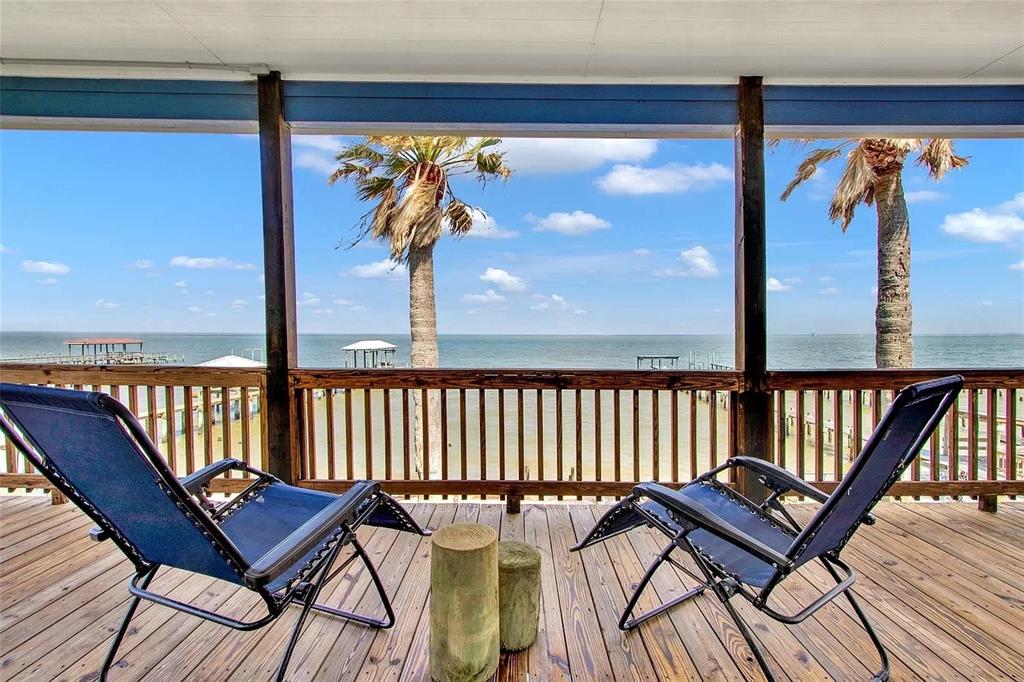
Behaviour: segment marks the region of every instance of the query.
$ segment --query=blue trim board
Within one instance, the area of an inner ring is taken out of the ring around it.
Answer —
[[[585,127],[731,126],[737,122],[736,85],[586,85],[284,81],[285,114],[290,123],[315,125],[375,123],[422,125],[455,125]],[[1024,85],[986,86],[768,86],[764,88],[766,126],[880,126],[1024,127]],[[215,81],[0,77],[0,113],[7,117],[71,119],[218,121],[256,121],[256,82]]]
[[[257,98],[255,81],[241,82],[168,80],[45,78],[1,77],[0,82],[0,114],[11,117],[146,120],[188,120],[253,121],[257,119]]]

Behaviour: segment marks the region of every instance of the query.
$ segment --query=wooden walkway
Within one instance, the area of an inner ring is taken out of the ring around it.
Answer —
[[[948,503],[885,503],[878,508],[879,524],[863,529],[843,556],[859,571],[858,590],[891,655],[895,680],[1024,679],[1024,504],[1003,502],[997,515],[979,513],[972,505]],[[459,520],[492,524],[504,538],[524,539],[540,547],[544,559],[541,639],[526,653],[503,658],[499,680],[604,680],[761,679],[741,638],[714,597],[702,596],[626,635],[616,629],[617,616],[631,588],[661,543],[650,531],[638,531],[586,551],[582,557],[567,550],[606,507],[583,504],[524,505],[522,515],[505,515],[502,505],[469,503],[410,504],[418,521],[434,529]],[[0,497],[0,680],[92,680],[125,607],[130,566],[110,543],[94,544],[87,538],[88,520],[71,505],[52,506],[43,497]],[[399,620],[391,631],[374,631],[316,614],[307,625],[292,662],[289,680],[424,680],[427,662],[429,542],[390,531],[366,528],[360,531],[394,601]],[[122,648],[112,680],[270,680],[294,616],[289,612],[274,626],[251,633],[240,633],[153,605],[144,603]],[[744,602],[739,605],[768,651],[780,679],[865,679],[876,664],[868,640],[843,607],[830,606],[800,626],[789,628],[765,620]],[[257,613],[260,607],[247,590],[169,569],[156,578],[153,588],[236,617]],[[366,574],[359,572],[328,585],[325,601],[374,610]],[[821,571],[811,570],[785,582],[777,604],[793,611],[826,584]],[[686,589],[689,579],[666,566],[654,581],[657,599],[668,599]],[[653,606],[654,594],[642,600],[641,609]]]

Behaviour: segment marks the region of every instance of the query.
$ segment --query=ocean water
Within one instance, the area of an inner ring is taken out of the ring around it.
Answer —
[[[698,363],[733,364],[733,337],[726,335],[609,335],[605,336],[531,335],[441,335],[438,340],[442,367],[604,368],[617,369],[636,368],[636,355],[679,355],[679,368],[686,369],[691,356]],[[231,353],[263,360],[264,338],[262,334],[203,334],[129,333],[123,332],[0,332],[0,359],[67,353],[63,339],[85,336],[136,336],[145,340],[145,351],[179,356],[181,364],[192,365]],[[914,340],[916,368],[960,367],[1024,367],[1024,334],[1000,335],[917,335]],[[874,366],[874,341],[872,335],[773,335],[768,338],[768,364],[775,369],[869,368]],[[300,334],[299,339],[299,363],[306,367],[343,367],[345,360],[340,348],[360,339],[378,338],[399,346],[394,360],[397,367],[408,366],[410,341],[406,335]]]

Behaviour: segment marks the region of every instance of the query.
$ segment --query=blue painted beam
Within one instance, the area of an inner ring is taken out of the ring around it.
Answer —
[[[964,86],[768,86],[764,88],[765,126],[832,126],[839,127],[888,126],[968,128],[1024,127],[1024,85],[990,86]]]
[[[133,120],[230,121],[255,121],[257,113],[255,82],[167,80],[0,77],[0,113],[5,117]]]
[[[582,127],[679,126],[733,126],[736,120],[736,87],[728,85],[679,86],[673,85],[588,85],[316,82],[291,81],[284,84],[286,117],[292,124],[371,123],[424,125],[428,126],[463,125]]]

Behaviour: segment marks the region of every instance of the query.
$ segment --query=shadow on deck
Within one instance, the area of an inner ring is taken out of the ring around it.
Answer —
[[[878,525],[862,529],[843,555],[858,571],[857,589],[891,655],[894,679],[1024,679],[1024,503],[1003,503],[997,515],[984,514],[966,503],[889,503],[877,507]],[[476,521],[500,529],[501,538],[525,539],[541,548],[544,562],[540,640],[525,653],[503,657],[498,680],[595,680],[762,679],[740,635],[713,596],[702,596],[631,633],[620,633],[615,622],[628,594],[662,541],[651,532],[637,531],[576,555],[567,550],[605,508],[594,504],[524,504],[522,515],[507,515],[502,504],[416,503],[408,505],[420,523],[435,528],[457,521]],[[125,607],[131,566],[110,543],[94,544],[87,538],[88,520],[71,505],[51,506],[45,496],[0,497],[0,676],[6,680],[93,680]],[[429,540],[366,526],[359,531],[395,603],[397,623],[392,630],[373,631],[319,614],[310,618],[292,661],[288,679],[427,679]],[[266,629],[244,634],[144,602],[122,647],[112,680],[270,680],[297,610]],[[800,626],[788,628],[766,620],[741,600],[735,601],[766,649],[780,679],[866,679],[876,666],[873,649],[840,600]],[[229,584],[166,569],[154,581],[154,589],[239,617],[262,608],[248,591]],[[322,601],[375,609],[365,573],[355,572],[326,586]],[[810,570],[786,581],[776,597],[784,609],[808,602],[828,581],[823,571]],[[657,598],[666,600],[688,589],[690,579],[666,566],[653,582]],[[652,607],[655,595],[648,595],[639,608]],[[795,507],[804,516],[812,509]]]

